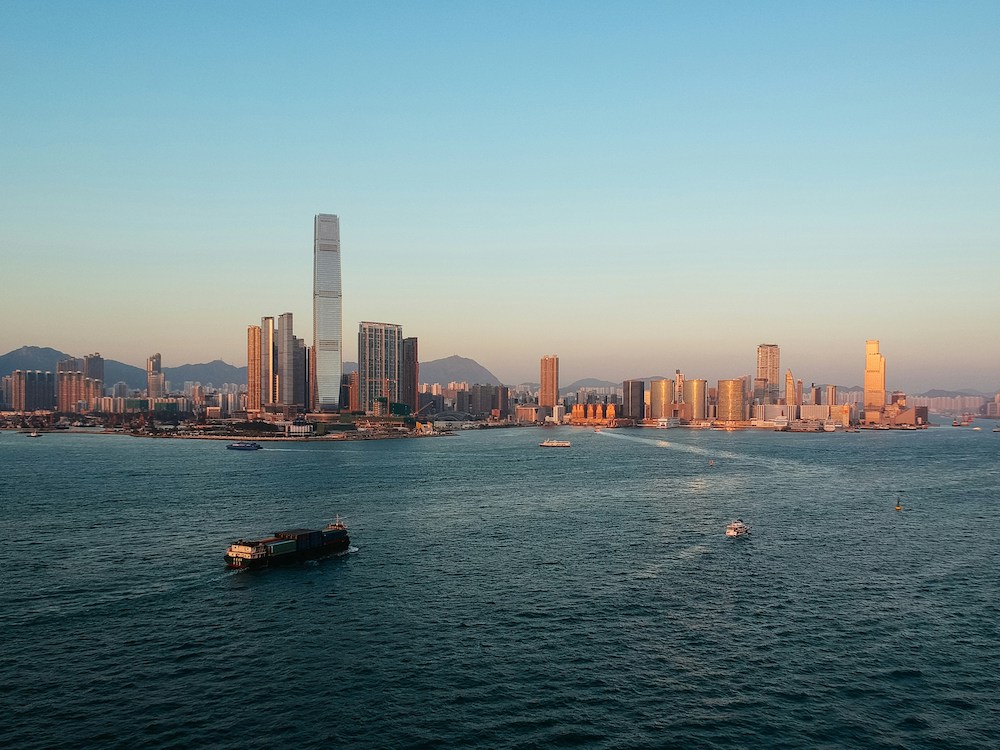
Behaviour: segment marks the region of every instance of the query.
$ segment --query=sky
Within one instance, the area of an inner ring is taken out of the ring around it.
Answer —
[[[264,316],[293,312],[296,334],[311,342],[312,230],[315,213],[336,213],[341,221],[345,359],[354,360],[358,321],[398,322],[419,344],[423,362],[455,354],[475,359],[507,383],[537,381],[540,356],[558,354],[564,384],[585,376],[613,380],[675,372],[713,380],[753,373],[757,344],[779,343],[782,366],[807,382],[862,383],[865,339],[880,339],[891,390],[1000,387],[1000,2],[379,2],[11,2],[0,26],[0,316],[0,353],[26,345],[49,346],[79,356],[93,351],[134,365],[161,351],[164,367],[217,359],[246,364],[246,327]]]

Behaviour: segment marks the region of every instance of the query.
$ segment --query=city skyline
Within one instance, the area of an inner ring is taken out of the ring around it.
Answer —
[[[615,381],[679,369],[714,379],[754,374],[753,349],[763,340],[780,344],[783,365],[808,381],[858,385],[857,342],[878,338],[892,358],[888,387],[919,393],[932,387],[996,389],[1000,349],[989,331],[1000,309],[992,282],[1000,268],[997,216],[1000,108],[992,89],[1000,57],[989,31],[1000,23],[1000,7],[991,2],[919,7],[849,3],[836,7],[677,7],[641,2],[617,13],[567,4],[374,9],[272,11],[250,1],[235,26],[223,8],[111,8],[97,15],[75,4],[13,5],[0,35],[8,56],[0,164],[0,238],[7,280],[0,313],[18,323],[0,332],[0,351],[33,344],[139,363],[155,350],[168,362],[244,361],[246,325],[266,310],[291,312],[305,341],[313,341],[308,216],[331,210],[343,221],[344,330],[364,320],[392,320],[419,334],[425,360],[459,354],[485,364],[505,382],[530,382],[541,352],[559,350],[565,381],[594,377]],[[350,335],[342,359],[357,360]]]

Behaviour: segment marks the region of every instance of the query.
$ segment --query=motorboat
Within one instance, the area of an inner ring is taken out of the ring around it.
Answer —
[[[750,527],[740,519],[738,519],[727,525],[725,533],[727,537],[736,537],[748,535],[750,531]]]
[[[262,449],[262,446],[258,443],[250,441],[237,441],[226,446],[228,450],[250,451],[254,451]]]
[[[539,443],[540,447],[553,448],[566,448],[571,447],[571,441],[549,439]]]

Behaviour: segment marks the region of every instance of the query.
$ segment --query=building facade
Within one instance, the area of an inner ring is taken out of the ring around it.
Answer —
[[[261,413],[261,387],[260,383],[261,371],[261,327],[256,325],[249,325],[247,331],[247,386],[246,411],[251,418]]]
[[[384,398],[387,411],[390,404],[399,402],[402,358],[402,327],[396,324],[369,322],[361,322],[359,326],[358,353],[358,363],[359,409],[367,413],[376,412],[376,403]]]
[[[150,398],[159,398],[164,396],[166,392],[165,380],[165,376],[161,368],[161,355],[157,353],[148,357],[146,370],[147,374],[147,396]]]
[[[538,405],[542,408],[554,408],[558,402],[559,396],[559,360],[557,355],[546,355],[541,358],[540,365],[540,384]]]
[[[342,294],[339,219],[336,215],[319,214],[314,217],[314,264],[312,368],[315,373],[315,382],[312,387],[316,400],[311,409],[323,412],[338,411],[341,407],[341,388],[343,368]]]
[[[758,382],[760,385],[760,397],[763,403],[777,403],[780,396],[780,350],[777,344],[762,344],[757,347],[757,364],[755,382],[755,397],[758,391]]]
[[[742,379],[718,380],[717,399],[717,411],[716,418],[720,421],[729,422],[746,420],[744,383]]]
[[[650,381],[649,419],[658,419],[669,418],[673,416],[672,407],[674,400],[674,381],[670,379],[659,379]]]
[[[886,405],[886,364],[885,359],[879,352],[879,340],[867,340],[866,345],[866,352],[864,384],[864,407],[865,411],[881,410]]]
[[[708,416],[708,393],[707,380],[701,379],[690,379],[685,381],[684,386],[684,395],[685,417],[690,420],[705,420]]]
[[[638,422],[645,418],[645,382],[641,380],[627,380],[623,382],[623,410],[621,416],[627,419],[632,419]]]
[[[419,369],[418,352],[418,341],[416,337],[403,338],[402,345],[402,354],[401,377],[399,400],[406,405],[410,414],[414,413],[419,409],[418,402]]]

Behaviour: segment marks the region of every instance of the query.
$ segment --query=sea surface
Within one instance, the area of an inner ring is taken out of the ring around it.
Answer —
[[[226,451],[222,442],[78,434],[0,435],[0,748],[70,748],[996,748],[1000,739],[1000,434],[966,428],[825,434],[667,430],[502,429],[423,439],[268,445],[256,453]],[[349,526],[353,551],[340,557],[257,573],[226,571],[221,555],[232,540],[294,526],[321,527],[339,514]],[[726,539],[723,528],[738,516],[753,527],[748,538]],[[570,449],[540,449],[545,438],[571,439]]]

